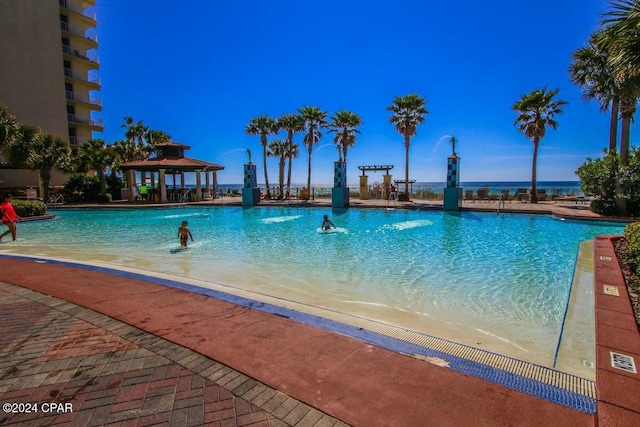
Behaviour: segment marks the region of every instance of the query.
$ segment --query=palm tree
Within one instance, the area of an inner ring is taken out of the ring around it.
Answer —
[[[100,184],[100,189],[101,193],[105,193],[107,188],[105,174],[107,169],[113,170],[116,159],[116,153],[111,147],[107,146],[103,140],[99,139],[90,139],[79,147],[76,159],[77,160],[76,169],[79,172],[85,173],[91,170],[96,170]]]
[[[390,119],[390,123],[395,125],[397,131],[404,137],[405,153],[405,193],[406,201],[410,201],[409,186],[409,150],[411,138],[417,134],[417,126],[423,123],[428,112],[425,106],[425,99],[416,94],[411,94],[404,96],[396,96],[392,105],[386,109],[393,113]]]
[[[338,148],[339,156],[339,161],[344,161],[346,164],[347,150],[354,145],[356,141],[356,134],[362,133],[356,128],[362,124],[362,121],[359,115],[346,110],[341,110],[331,117],[331,123],[329,126],[329,132],[335,132],[334,142]]]
[[[326,119],[327,113],[319,109],[321,108],[314,106],[306,106],[298,110],[304,121],[307,132],[304,138],[304,144],[307,148],[308,152],[308,165],[307,190],[310,191],[311,187],[311,158],[313,146],[317,144],[322,137],[322,134],[318,131],[327,125]]]
[[[8,108],[0,104],[0,153],[3,151],[4,147],[8,145],[14,136],[18,126],[14,116],[10,112]]]
[[[640,0],[613,0],[609,2],[613,9],[605,14],[606,18],[603,23],[613,34],[611,41],[611,62],[614,68],[615,74],[623,74],[627,77],[637,77],[640,73]]]
[[[296,132],[301,132],[305,130],[305,121],[301,116],[294,114],[285,114],[277,120],[277,124],[278,128],[287,132],[287,142],[289,146],[288,170],[287,175],[287,191],[286,195],[288,199],[290,194],[292,163],[292,158],[298,156],[299,149],[293,149],[294,144],[293,142],[293,138]]]
[[[554,115],[563,113],[561,107],[568,103],[563,100],[556,100],[552,99],[559,93],[559,89],[547,91],[546,87],[542,89],[536,89],[529,93],[522,96],[521,99],[514,103],[512,108],[519,113],[513,125],[518,125],[518,130],[533,141],[534,148],[532,169],[531,203],[537,203],[536,172],[538,147],[541,140],[545,135],[547,126],[557,129],[558,123],[554,120]]]
[[[620,92],[612,68],[608,46],[607,33],[603,31],[599,31],[592,34],[587,46],[578,49],[572,55],[573,62],[569,69],[570,76],[573,83],[582,88],[582,96],[585,101],[597,100],[602,111],[607,112],[611,107],[609,150],[612,154],[617,151],[618,116],[620,107]]]
[[[283,196],[285,162],[288,157],[297,157],[299,151],[297,143],[290,145],[288,141],[279,139],[274,139],[269,145],[268,155],[270,156],[279,158],[279,190],[280,198],[284,197]]]
[[[267,169],[267,152],[268,136],[273,133],[278,133],[277,124],[275,120],[265,115],[261,115],[251,119],[245,129],[246,133],[250,135],[260,135],[261,139],[261,144],[263,148],[263,162],[266,190],[266,198],[270,199],[271,197]]]
[[[52,168],[58,168],[64,170],[70,170],[70,157],[71,151],[67,142],[60,138],[47,133],[45,134],[39,133],[36,127],[28,125],[22,125],[18,131],[17,135],[9,146],[9,158],[10,162],[19,167],[24,167],[38,170],[40,179],[42,199],[48,200],[48,190]]]

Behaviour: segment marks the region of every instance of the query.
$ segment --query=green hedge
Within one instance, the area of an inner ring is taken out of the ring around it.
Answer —
[[[637,272],[640,265],[640,222],[634,222],[629,224],[625,227],[624,234],[627,241],[629,245],[628,261],[633,267]]]
[[[17,215],[21,217],[40,216],[46,214],[46,205],[44,202],[37,200],[27,200],[13,199],[12,204],[14,207]]]

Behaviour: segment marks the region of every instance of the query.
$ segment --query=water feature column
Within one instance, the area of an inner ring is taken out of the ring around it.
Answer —
[[[242,190],[242,206],[255,206],[259,204],[260,198],[260,190],[257,185],[256,168],[256,164],[249,163],[244,165],[244,184]]]
[[[453,151],[452,155],[447,160],[447,178],[446,187],[444,190],[444,211],[458,211],[462,206],[462,189],[459,185],[460,181],[460,159],[455,152],[455,138],[452,137],[451,140]]]
[[[340,161],[336,161],[334,164],[334,186],[332,189],[332,208],[344,208],[349,206],[349,190],[347,186],[346,167],[346,162]]]
[[[382,193],[382,200],[388,200],[389,196],[390,188],[392,179],[392,175],[388,174],[384,174],[386,175],[383,175],[383,187],[381,191]]]
[[[362,200],[368,200],[370,197],[368,185],[368,176],[363,173],[364,174],[360,176],[360,185],[359,190],[360,188],[359,199]]]

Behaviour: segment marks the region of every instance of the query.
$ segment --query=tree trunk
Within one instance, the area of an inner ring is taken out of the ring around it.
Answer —
[[[533,158],[532,165],[532,171],[531,182],[532,180],[531,189],[531,197],[530,199],[531,203],[537,204],[538,200],[537,199],[537,155],[539,144],[539,139],[535,138],[533,142],[534,146]]]
[[[283,196],[284,177],[285,161],[286,157],[282,157],[280,158],[279,171],[279,185],[280,197],[282,200]]]
[[[631,119],[632,116],[623,111],[622,116],[621,140],[619,158],[619,170],[628,165],[630,131]],[[621,183],[618,181],[616,187],[616,194],[615,201],[618,214],[622,215],[626,215],[627,211],[627,203]],[[619,171],[618,176],[619,181],[621,175]]]
[[[627,166],[628,164],[629,147],[631,118],[627,115],[625,113],[622,117],[621,143],[620,147],[619,166]]]
[[[43,201],[47,202],[49,197],[48,190],[50,180],[51,176],[51,168],[45,168],[39,170],[39,174],[42,188],[41,189],[41,196]]]
[[[309,130],[308,153],[308,168],[307,189],[310,195],[311,188],[310,190],[311,184],[311,158],[313,146],[314,145],[315,127],[310,125]]]
[[[618,96],[613,98],[611,106],[610,132],[609,149],[609,153],[615,153],[617,148],[618,117],[620,101]]]
[[[265,178],[266,192],[266,198],[269,199],[271,198],[269,183],[268,179],[267,166],[267,137],[266,133],[261,135],[263,150],[263,165]]]
[[[104,171],[98,171],[98,176],[100,184],[100,190],[102,194],[106,193],[107,186],[105,176]]]
[[[409,153],[410,141],[410,137],[407,133],[405,136],[405,147],[406,151],[405,158],[405,199],[407,202],[410,201],[409,184]]]
[[[290,195],[291,178],[292,168],[292,157],[293,159],[292,150],[293,142],[292,140],[293,136],[293,132],[289,132],[288,139],[289,150],[288,163],[287,189],[286,195],[288,199]]]

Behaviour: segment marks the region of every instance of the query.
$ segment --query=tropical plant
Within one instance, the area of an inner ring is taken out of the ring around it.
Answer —
[[[612,9],[606,13],[603,23],[607,28],[607,30],[613,32],[613,36],[611,39],[611,61],[615,73],[624,77],[637,77],[640,73],[640,0],[612,0],[610,3]]]
[[[284,180],[285,162],[290,156],[297,157],[298,153],[298,144],[289,145],[288,141],[279,139],[275,139],[269,143],[268,155],[279,159],[279,195],[281,199],[284,195],[283,189],[284,185]]]
[[[9,144],[11,140],[14,136],[18,126],[19,125],[16,121],[14,116],[10,112],[8,108],[0,104],[0,153],[2,152],[5,146]]]
[[[556,129],[558,125],[554,117],[558,114],[562,114],[562,106],[568,103],[563,100],[556,100],[552,99],[559,93],[559,89],[549,91],[545,88],[535,90],[522,96],[520,100],[516,101],[512,107],[518,114],[513,126],[518,125],[518,130],[533,142],[534,148],[532,164],[531,187],[531,203],[537,203],[536,169],[537,167],[537,155],[540,142],[545,135],[547,126]]]
[[[21,167],[38,170],[41,184],[41,193],[43,200],[48,200],[48,190],[51,177],[51,172],[53,168],[58,168],[66,171],[71,169],[70,162],[70,157],[71,151],[67,142],[60,138],[47,133],[43,134],[34,126],[22,124],[19,128],[15,138],[11,142],[7,151],[9,161],[16,166]]]
[[[266,198],[270,200],[271,196],[268,178],[267,165],[267,160],[268,152],[267,154],[268,137],[269,135],[278,131],[277,124],[275,120],[265,115],[261,115],[251,119],[245,129],[246,133],[250,135],[260,135],[261,140],[261,144],[263,148],[263,163],[265,180],[266,190]]]
[[[578,49],[572,55],[573,62],[569,69],[571,80],[582,89],[582,96],[585,101],[598,100],[601,111],[606,112],[611,108],[609,150],[614,153],[617,149],[618,118],[620,103],[620,93],[612,68],[608,45],[607,32],[600,31],[592,34],[586,46]]]
[[[404,137],[405,153],[405,200],[410,202],[409,185],[409,150],[411,138],[417,134],[417,127],[424,122],[425,118],[424,116],[428,114],[428,110],[425,106],[425,99],[416,94],[411,94],[404,96],[396,96],[391,106],[386,108],[393,113],[390,119],[390,123],[395,125],[396,131]]]
[[[354,145],[356,141],[356,134],[362,133],[356,128],[362,124],[362,121],[359,115],[346,110],[339,110],[335,115],[330,118],[329,131],[335,133],[334,142],[335,143],[339,153],[339,161],[344,161],[346,164],[347,153],[348,149]]]
[[[296,132],[301,132],[305,130],[305,121],[301,116],[294,114],[285,114],[277,120],[277,124],[278,128],[287,132],[287,142],[290,148],[289,151],[288,165],[287,180],[287,188],[286,197],[288,198],[290,194],[292,163],[292,159],[298,156],[299,151],[297,147],[294,151],[294,147],[293,138]]]
[[[106,174],[107,169],[113,169],[116,162],[116,154],[112,148],[106,145],[104,141],[100,139],[91,139],[80,146],[76,155],[76,171],[85,173],[91,170],[96,171],[100,184],[100,192],[105,193],[107,189]]]
[[[326,121],[327,113],[319,109],[321,108],[314,106],[305,106],[305,107],[298,109],[298,111],[304,121],[307,132],[302,143],[307,147],[308,155],[308,172],[306,189],[310,191],[311,187],[311,158],[314,145],[317,145],[322,136],[320,129],[327,126],[327,122]]]

